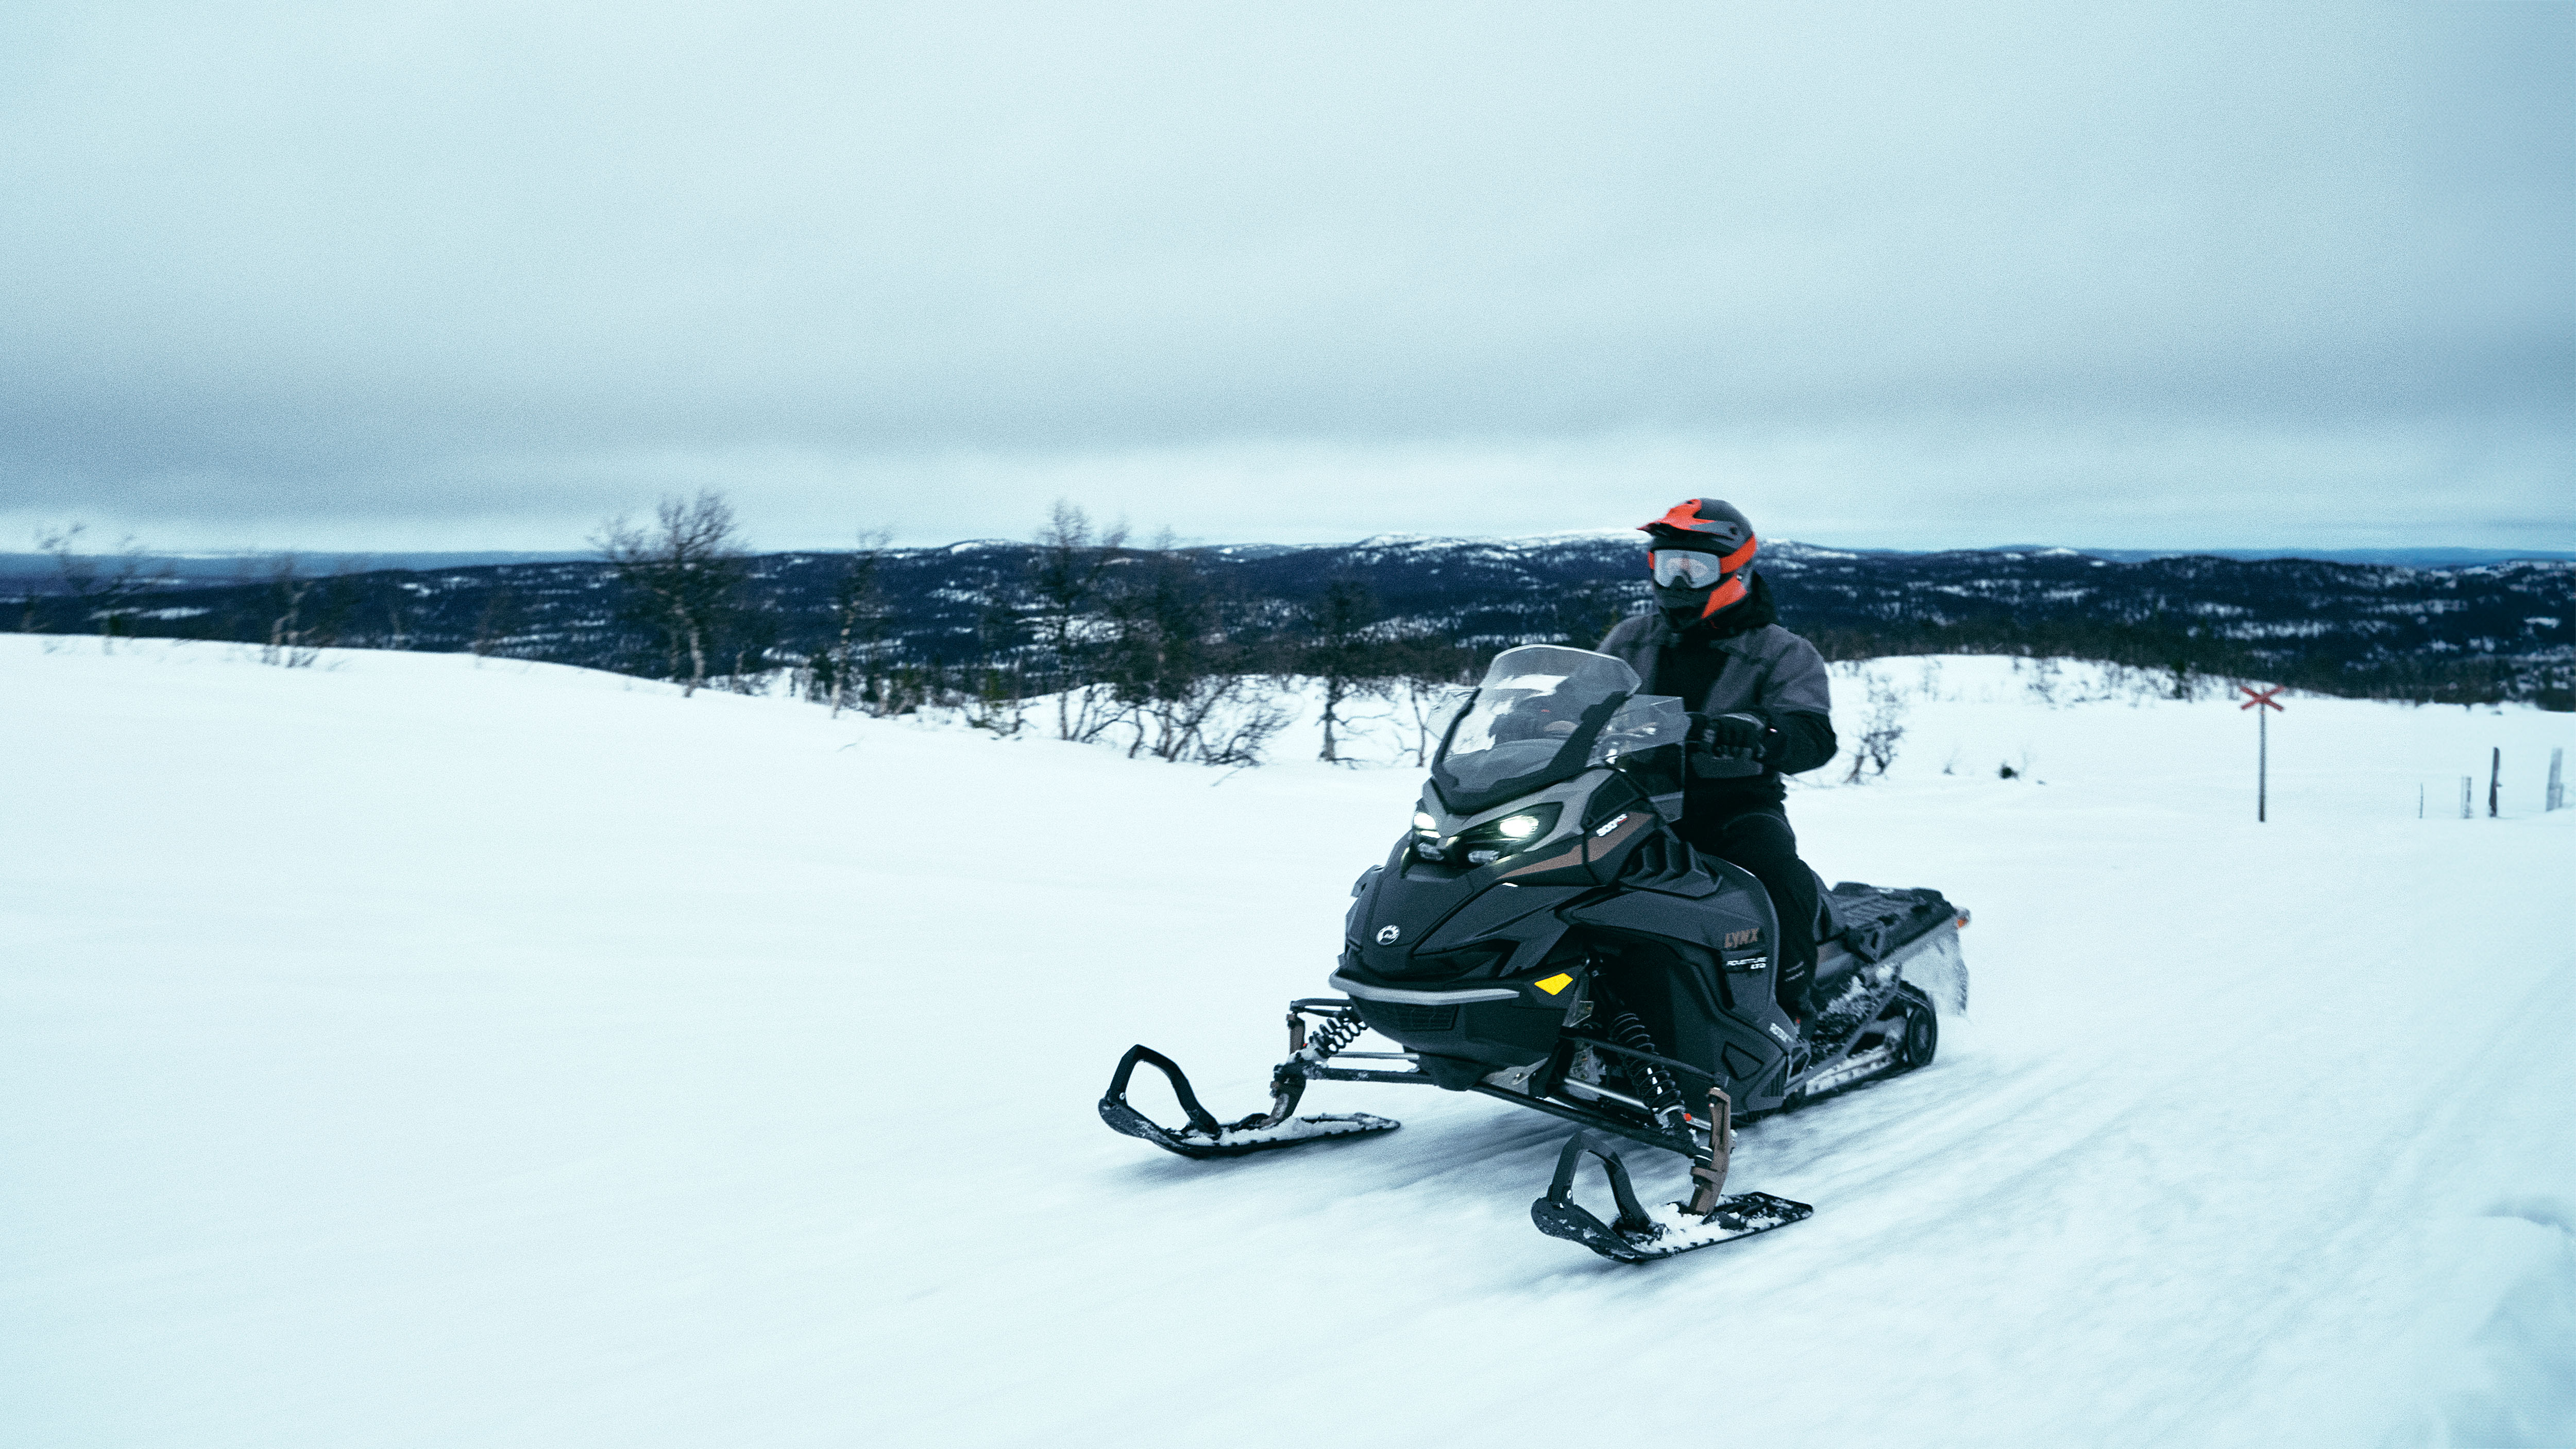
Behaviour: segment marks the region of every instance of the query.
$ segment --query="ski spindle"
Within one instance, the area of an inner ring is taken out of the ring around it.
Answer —
[[[1690,1172],[1696,1185],[1688,1210],[1703,1217],[1717,1211],[1731,1159],[1731,1098],[1721,1086],[1711,1086],[1709,1093],[1709,1148],[1705,1157],[1695,1163]]]

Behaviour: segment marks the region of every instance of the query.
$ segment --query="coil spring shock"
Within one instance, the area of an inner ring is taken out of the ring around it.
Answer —
[[[1679,1093],[1668,1075],[1649,1061],[1628,1061],[1621,1064],[1642,1090],[1641,1094],[1655,1120],[1671,1129],[1684,1111]],[[1633,1012],[1621,1007],[1612,1013],[1605,1024],[1610,1035],[1619,1045],[1633,1051],[1660,1056],[1661,1051],[1648,1030]]]
[[[1366,1029],[1356,1010],[1352,1009],[1338,1014],[1317,1028],[1309,1043],[1309,1047],[1318,1063],[1344,1049]]]

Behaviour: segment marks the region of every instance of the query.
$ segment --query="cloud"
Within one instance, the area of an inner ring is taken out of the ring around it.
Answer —
[[[0,350],[0,522],[84,513],[193,542],[560,544],[661,486],[720,481],[782,542],[879,518],[928,538],[1023,530],[1058,490],[1202,537],[1345,537],[1481,513],[1544,529],[1594,498],[1740,476],[1823,520],[2018,537],[2036,499],[2081,542],[2322,542],[2350,527],[2352,490],[2455,541],[2569,525],[2576,329],[2576,8],[2532,5],[1840,8],[758,6],[124,7],[0,20],[0,254],[11,258]]]

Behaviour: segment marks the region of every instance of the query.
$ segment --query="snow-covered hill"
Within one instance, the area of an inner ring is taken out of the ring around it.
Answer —
[[[2072,666],[2047,681],[1996,658],[1882,663],[1908,732],[1884,781],[1802,787],[1791,800],[1807,854],[1828,877],[1938,886],[1973,912],[1974,1005],[1929,1070],[1746,1131],[1732,1181],[1816,1203],[1812,1222],[1647,1270],[1611,1266],[1528,1226],[1563,1128],[1478,1097],[1326,1084],[1308,1103],[1403,1117],[1392,1137],[1234,1163],[1190,1164],[1104,1130],[1092,1106],[1119,1050],[1143,1040],[1179,1055],[1221,1113],[1257,1107],[1287,996],[1321,990],[1352,876],[1384,853],[1418,783],[1409,771],[1286,764],[1232,774],[653,685],[621,677],[444,655],[330,653],[316,669],[263,668],[224,646],[0,640],[0,1441],[15,1446],[1230,1444],[1648,1441],[1744,1444],[2563,1444],[2576,1439],[2576,811],[2539,812],[2546,748],[2576,743],[2571,716],[2296,699],[2273,726],[2272,822],[2252,821],[2252,722],[2226,702],[2147,702]],[[2504,819],[2457,819],[2457,783],[2503,748]],[[1846,736],[1868,706],[1844,672]]]

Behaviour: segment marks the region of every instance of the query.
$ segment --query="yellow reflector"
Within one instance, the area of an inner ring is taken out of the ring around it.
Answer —
[[[1561,993],[1574,980],[1569,974],[1561,973],[1533,983],[1541,990],[1552,995]]]

